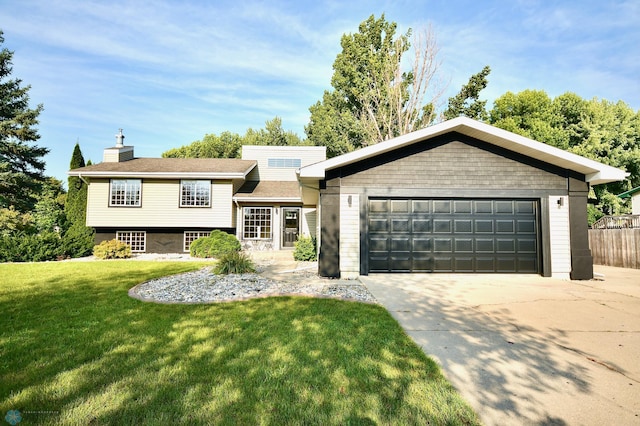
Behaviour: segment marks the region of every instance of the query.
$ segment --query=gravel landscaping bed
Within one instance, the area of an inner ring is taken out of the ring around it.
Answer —
[[[378,302],[359,280],[343,280],[323,279],[314,274],[304,273],[292,273],[288,279],[282,281],[265,278],[257,274],[225,275],[214,275],[210,268],[204,268],[198,271],[165,277],[140,284],[129,291],[130,296],[145,301],[152,301],[164,303],[204,303],[230,301],[278,295],[300,295],[337,298],[372,303]]]

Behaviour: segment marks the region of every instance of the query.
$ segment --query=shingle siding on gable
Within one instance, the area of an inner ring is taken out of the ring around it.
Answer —
[[[524,189],[566,190],[567,182],[561,171],[544,165],[532,165],[523,163],[518,157],[507,152],[497,153],[498,149],[485,146],[479,142],[464,137],[465,141],[442,139],[422,144],[417,144],[408,149],[400,150],[373,160],[342,169],[342,185],[352,187],[383,188],[389,187],[402,188],[464,189],[468,188],[505,190]]]

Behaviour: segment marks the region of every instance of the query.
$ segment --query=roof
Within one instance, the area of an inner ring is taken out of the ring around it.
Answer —
[[[272,202],[276,201],[287,202],[302,202],[300,190],[300,184],[296,181],[248,181],[237,191],[233,198],[235,201],[254,202]]]
[[[244,178],[258,163],[253,160],[229,159],[176,158],[137,158],[121,162],[105,162],[68,171],[69,176],[100,177],[108,178],[119,177],[144,178],[198,178],[225,179]]]
[[[639,192],[640,192],[640,186],[627,191],[617,195],[618,197],[623,199],[632,197],[634,195]]]
[[[460,117],[382,142],[308,166],[302,167],[298,170],[298,177],[303,178],[324,179],[326,171],[345,166],[448,133],[456,132],[553,165],[578,172],[585,175],[588,183],[595,185],[624,180],[629,174],[623,170],[606,165],[601,163],[519,135],[466,117]]]

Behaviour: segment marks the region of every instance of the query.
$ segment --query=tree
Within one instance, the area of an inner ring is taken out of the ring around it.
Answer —
[[[508,92],[497,99],[489,115],[491,124],[496,126],[612,166],[626,170],[631,175],[624,181],[595,186],[594,193],[598,200],[597,211],[590,206],[589,216],[592,220],[604,214],[616,214],[627,213],[628,207],[615,195],[640,185],[640,111],[635,111],[622,101],[615,103],[599,99],[585,100],[572,93],[566,93],[552,99],[543,91],[526,90],[517,94]]]
[[[471,76],[467,84],[463,85],[459,93],[449,99],[447,109],[442,113],[445,119],[452,119],[460,116],[464,116],[481,121],[485,121],[489,118],[486,109],[486,100],[483,101],[479,100],[479,94],[488,84],[487,77],[491,70],[489,66],[485,66],[480,72]]]
[[[412,31],[408,30],[405,34],[395,37],[397,27],[396,23],[386,21],[383,14],[378,20],[373,15],[360,24],[358,33],[343,35],[341,41],[342,51],[337,56],[333,65],[334,73],[331,80],[333,90],[324,92],[322,99],[310,107],[311,117],[305,129],[309,141],[314,145],[326,146],[328,156],[335,156],[425,127],[435,119],[435,108],[441,93],[437,78],[440,63],[437,58],[438,50],[435,38],[430,28],[413,39],[414,55],[411,70],[402,71],[403,57],[411,47],[409,40]],[[423,101],[430,95],[428,102]]]
[[[306,144],[293,131],[285,131],[282,127],[282,121],[278,116],[273,119],[265,122],[265,129],[254,130],[249,127],[243,137],[237,134],[226,131],[222,133],[218,136],[214,134],[206,134],[202,140],[192,142],[191,144],[169,150],[163,153],[161,157],[170,158],[239,158],[241,155],[241,149],[242,145],[292,146]]]
[[[94,244],[94,230],[86,226],[87,186],[83,180],[75,176],[68,177],[68,185],[69,189],[64,206],[64,212],[66,216],[66,222],[64,228],[63,246],[66,254],[72,257],[81,257],[91,254]],[[76,143],[69,166],[71,170],[85,166],[85,161],[78,142]]]
[[[59,232],[61,226],[63,226],[65,221],[65,211],[64,211],[67,195],[65,190],[61,181],[55,178],[49,177],[43,186],[40,198],[36,204],[32,213],[34,222],[37,232]]]
[[[44,173],[45,163],[42,158],[50,151],[46,148],[38,146],[34,144],[40,137],[35,127],[38,123],[38,117],[44,107],[40,104],[34,109],[29,109],[29,85],[23,87],[21,79],[11,79],[13,52],[3,47],[0,51],[0,208],[7,208],[11,206],[22,213],[33,209],[45,178]],[[0,45],[4,43],[3,33],[0,29]]]
[[[71,224],[78,223],[85,224],[86,220],[87,186],[78,176],[70,176],[68,179],[68,193],[64,208],[67,221]],[[73,170],[81,167],[85,167],[85,161],[79,145],[79,143],[75,143],[69,168]]]

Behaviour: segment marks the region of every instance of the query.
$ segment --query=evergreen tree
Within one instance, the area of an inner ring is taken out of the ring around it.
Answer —
[[[86,225],[87,185],[78,177],[72,176],[68,178],[68,184],[69,188],[64,209],[66,217],[66,227],[63,240],[65,253],[69,256],[74,257],[81,257],[91,254],[94,244],[94,230]],[[79,144],[76,142],[70,163],[70,169],[85,167],[85,162]]]
[[[44,107],[40,104],[34,109],[29,109],[29,95],[30,85],[22,86],[21,79],[11,79],[13,52],[3,47],[0,51],[0,208],[7,208],[12,205],[17,211],[26,212],[33,209],[45,178],[44,173],[45,163],[42,158],[50,151],[46,148],[38,146],[34,144],[40,137],[35,127],[38,123],[38,117]],[[0,29],[0,45],[4,43],[3,33]]]

